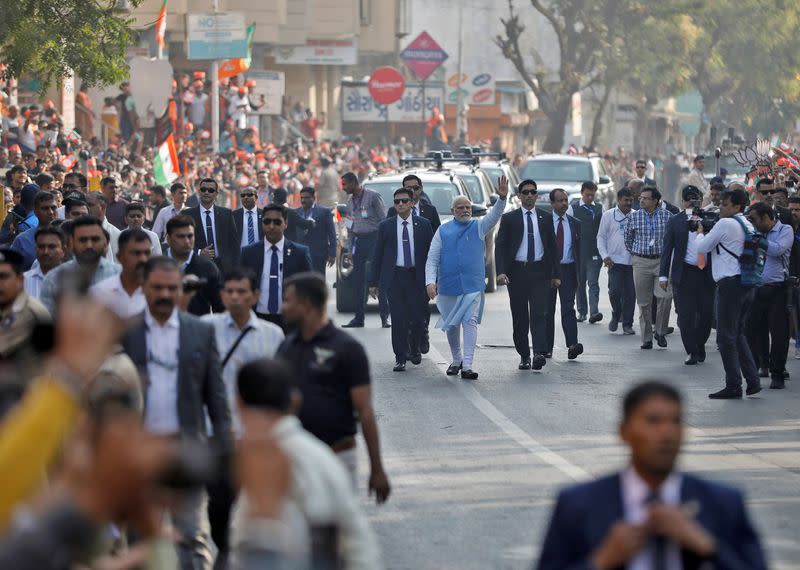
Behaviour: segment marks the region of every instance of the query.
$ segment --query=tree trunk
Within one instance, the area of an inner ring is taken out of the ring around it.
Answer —
[[[596,110],[593,122],[592,134],[588,145],[590,149],[595,149],[598,144],[604,128],[603,120],[603,116],[609,100],[612,88],[610,85],[605,87],[603,95]]]
[[[543,148],[543,152],[560,153],[564,144],[564,131],[569,114],[571,110],[571,95],[561,96],[552,110],[547,114],[549,125]]]

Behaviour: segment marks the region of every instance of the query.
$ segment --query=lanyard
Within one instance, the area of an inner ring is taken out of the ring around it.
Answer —
[[[582,203],[581,206],[585,209],[591,214],[592,218],[594,218],[595,214],[595,213],[592,207],[584,203]]]

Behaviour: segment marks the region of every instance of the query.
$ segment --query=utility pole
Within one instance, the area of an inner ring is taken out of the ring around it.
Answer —
[[[213,59],[211,66],[211,130],[212,152],[215,154],[219,153],[219,144],[220,138],[219,125],[220,119],[219,96],[219,81],[218,79],[219,65],[218,59]],[[213,10],[216,15],[219,9],[219,0],[213,0]]]
[[[456,139],[458,142],[463,132],[466,144],[466,114],[463,109],[464,105],[462,87],[463,65],[463,0],[459,5],[458,45],[457,52],[458,52],[457,77],[457,90],[456,131]]]

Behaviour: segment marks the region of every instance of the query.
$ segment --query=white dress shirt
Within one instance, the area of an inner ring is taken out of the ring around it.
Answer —
[[[540,230],[538,224],[537,212],[535,208],[528,210],[523,207],[518,210],[520,210],[523,222],[523,230],[521,244],[517,251],[515,258],[516,261],[526,262],[528,254],[527,221],[527,212],[530,212],[533,226],[535,251],[534,260],[538,262],[542,260],[544,253]]]
[[[712,274],[715,283],[724,278],[736,276],[741,274],[740,266],[738,258],[733,256],[739,256],[743,253],[745,233],[738,221],[732,218],[721,218],[714,226],[709,233],[697,237],[695,244],[698,253],[704,253],[713,252]],[[752,224],[741,214],[736,214],[752,232],[753,230]],[[720,246],[727,248],[733,255]]]
[[[397,246],[396,266],[400,267],[404,267],[403,231],[403,222],[407,222],[408,235],[410,244],[411,262],[411,267],[415,266],[414,259],[414,231],[412,217],[410,213],[408,217],[405,221],[400,215],[396,216],[397,224],[396,223]]]
[[[102,227],[110,234],[110,238],[106,254],[106,258],[113,263],[119,264],[117,257],[119,236],[121,231],[110,223],[105,217],[102,222]]]
[[[151,256],[158,256],[162,255],[162,249],[160,240],[158,235],[154,232],[143,227],[139,228],[145,232],[150,240],[151,244]],[[129,227],[125,229],[130,229]]]
[[[574,263],[574,258],[572,254],[572,240],[569,221],[566,213],[562,216],[560,216],[554,212],[552,213],[553,219],[554,234],[557,235],[559,219],[563,219],[562,223],[564,235],[563,250],[563,254],[560,263],[565,264]]]
[[[621,473],[621,489],[626,523],[639,525],[645,522],[648,516],[649,505],[648,501],[651,491],[647,484],[631,466]],[[660,503],[671,506],[680,506],[680,499],[682,480],[681,474],[671,473],[663,483],[657,493]],[[653,544],[649,544],[626,564],[626,570],[652,570],[655,552]],[[671,541],[667,541],[665,551],[665,570],[682,570],[683,566],[679,546]]]
[[[162,327],[153,317],[148,308],[143,312],[146,329],[147,369],[148,383],[146,387],[144,421],[145,428],[152,433],[163,435],[175,435],[180,433],[180,428],[177,405],[178,397],[179,349],[180,325],[177,307]]]
[[[174,205],[162,208],[159,212],[153,224],[152,231],[160,238],[164,238],[166,234],[166,223],[186,208],[185,207],[178,208]]]
[[[242,226],[241,230],[242,234],[240,247],[243,248],[248,245],[252,245],[248,240],[248,229],[249,217],[252,215],[254,235],[254,244],[259,240],[259,236],[258,225],[260,222],[258,218],[257,208],[255,207],[252,209],[243,209]],[[215,240],[216,238],[216,231],[215,233]]]
[[[256,307],[256,311],[263,314],[268,314],[270,274],[272,255],[272,246],[274,245],[264,238],[264,261],[262,270],[260,294],[258,302]],[[278,243],[274,244],[277,248],[278,264],[278,312],[281,312],[282,300],[283,260],[285,240],[283,237]]]
[[[626,215],[617,207],[606,211],[602,214],[597,237],[597,245],[599,254],[602,260],[608,257],[616,264],[625,265],[631,265],[631,255],[625,246],[624,241],[624,232],[632,210]]]
[[[196,232],[199,231],[203,233],[203,235],[207,237],[207,213],[210,213],[211,225],[213,233],[214,243],[214,249],[217,256],[219,255],[219,250],[217,246],[218,239],[217,236],[217,230],[215,220],[214,206],[212,205],[210,209],[200,206],[200,215],[201,227],[196,229]],[[198,253],[201,251],[198,248]]]
[[[697,267],[698,257],[698,252],[696,242],[699,235],[694,232],[688,232],[688,236],[686,253],[684,258],[684,262]],[[691,219],[693,211],[692,209],[685,210],[687,219]]]
[[[24,288],[27,293],[38,300],[40,297],[41,287],[45,278],[37,259],[28,271],[24,272]]]
[[[137,287],[131,296],[125,290],[121,281],[121,274],[117,274],[102,281],[92,286],[89,290],[90,295],[108,307],[120,317],[124,319],[132,317],[142,313],[147,306],[146,300],[141,287]]]

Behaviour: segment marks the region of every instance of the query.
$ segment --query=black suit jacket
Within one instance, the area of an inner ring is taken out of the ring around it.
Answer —
[[[208,314],[212,311],[216,313],[224,312],[225,308],[221,300],[220,291],[222,284],[222,280],[219,268],[212,262],[207,259],[202,257],[195,252],[192,256],[191,260],[184,270],[184,274],[195,275],[198,277],[206,280],[206,284],[196,293],[188,305],[187,310],[191,314],[199,316]]]
[[[214,205],[213,210],[214,214],[215,236],[218,248],[214,262],[224,274],[237,266],[239,262],[241,237],[234,220],[233,213],[230,209]],[[202,206],[187,208],[182,214],[190,216],[195,222],[195,249],[204,249],[209,245],[206,238],[205,221]]]
[[[776,217],[781,223],[794,227],[794,223],[790,209],[782,206],[775,206],[775,213]]]
[[[371,277],[369,283],[371,287],[378,286],[387,293],[391,287],[398,254],[397,231],[397,219],[396,215],[383,220],[379,225],[378,234],[373,261],[371,265]],[[427,219],[413,215],[410,220],[413,225],[413,231],[415,275],[421,289],[425,288],[425,267],[431,242],[433,237],[433,231]]]
[[[314,228],[316,224],[316,220],[312,219],[313,220],[306,219],[295,210],[296,209],[287,208],[287,226],[284,233],[285,238],[296,243],[300,243],[303,236],[306,232]]]
[[[508,274],[513,264],[516,253],[525,237],[525,232],[523,216],[519,208],[504,214],[501,218],[498,233],[495,239],[495,257],[497,274]],[[535,209],[544,252],[542,260],[550,270],[551,278],[560,278],[560,261],[557,256],[551,213]]]
[[[227,446],[231,440],[231,418],[213,326],[190,314],[179,312],[179,335],[177,413],[182,436],[205,441],[207,436],[206,423],[206,410],[211,421],[215,440],[221,445]],[[137,324],[126,333],[122,340],[123,349],[137,367],[140,377],[146,406],[149,381],[147,362],[146,324],[142,315]],[[161,355],[166,358],[172,355]]]
[[[663,247],[660,262],[659,276],[669,278],[675,287],[681,282],[685,256],[688,245],[688,219],[685,210],[676,214],[669,219],[666,226]],[[712,256],[706,254],[706,269],[711,279],[711,266]]]
[[[577,276],[580,271],[580,265],[582,257],[581,249],[582,232],[582,224],[579,220],[572,216],[565,214],[566,221],[568,222],[572,242],[571,245],[575,271]],[[550,219],[552,223],[554,237],[557,230],[557,220],[551,214]]]
[[[233,211],[233,216],[236,228],[239,230],[239,242],[241,245],[241,239],[246,236],[247,230],[247,224],[244,219],[244,208],[239,208]],[[256,216],[254,220],[256,232],[256,241],[263,239],[263,228],[261,222],[262,208],[256,208]]]
[[[601,219],[602,219],[603,207],[599,204],[595,203],[590,206],[592,213],[591,215],[587,209],[582,206],[582,200],[574,200],[571,202],[573,215],[581,224],[581,260],[586,261],[599,256],[597,248],[597,236]]]
[[[282,270],[284,280],[292,275],[306,271],[310,271],[312,267],[309,251],[307,247],[284,238],[284,245]],[[261,290],[264,265],[264,239],[252,245],[242,248],[241,262],[243,266],[248,267],[254,271],[259,281],[259,288]]]
[[[426,219],[430,224],[433,232],[435,233],[438,228],[441,224],[438,212],[435,207],[425,200],[420,200],[419,204],[420,216]],[[387,212],[387,218],[392,217],[397,215],[394,206],[391,206]]]
[[[540,570],[590,570],[590,555],[602,542],[613,525],[624,518],[621,477],[619,473],[566,489],[559,494],[536,568]],[[765,570],[767,567],[759,539],[749,519],[741,493],[735,489],[682,473],[680,503],[695,512],[694,519],[715,538],[717,552],[711,560],[711,568],[734,570]],[[683,570],[699,570],[708,566],[705,561],[686,551],[682,551]]]
[[[330,257],[335,257],[337,244],[336,235],[332,212],[329,208],[322,207],[315,204],[311,209],[311,217],[315,223],[312,227],[306,229],[300,228],[294,233],[298,234],[296,239],[292,241],[308,246],[312,260],[324,260]],[[307,221],[304,217],[302,207],[293,210],[303,222]]]

